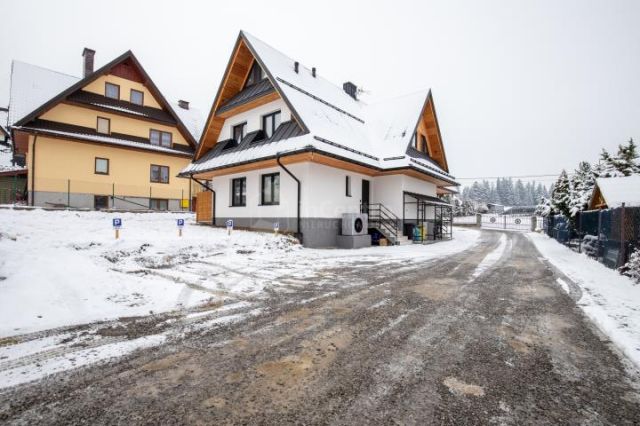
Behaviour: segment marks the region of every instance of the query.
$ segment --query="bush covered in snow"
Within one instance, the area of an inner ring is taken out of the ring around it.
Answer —
[[[584,235],[582,243],[582,249],[588,256],[593,257],[599,257],[599,242],[597,236],[589,235]]]
[[[624,266],[619,269],[621,273],[630,277],[637,283],[640,283],[640,249],[636,249],[630,256],[628,262]]]

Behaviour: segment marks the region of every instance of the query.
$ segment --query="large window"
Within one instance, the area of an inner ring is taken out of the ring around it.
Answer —
[[[426,138],[424,135],[420,134],[420,145],[418,149],[422,152],[427,153],[428,153],[427,142]]]
[[[130,102],[134,104],[140,105],[142,106],[144,102],[144,92],[133,89],[131,89],[130,92]]]
[[[246,126],[247,122],[236,125],[232,127],[232,138],[238,143],[240,143],[244,137],[245,136]]]
[[[270,138],[280,124],[281,120],[281,115],[280,111],[276,111],[276,112],[263,116],[262,121],[262,127],[265,134],[267,138]]]
[[[106,82],[105,85],[105,96],[109,98],[116,99],[120,100],[120,86],[115,84]]]
[[[167,166],[155,165],[151,165],[150,172],[150,181],[157,183],[169,183],[169,167]]]
[[[159,199],[151,198],[149,201],[149,208],[152,210],[168,211],[168,200],[166,199]]]
[[[172,132],[167,132],[151,129],[150,132],[150,144],[155,145],[166,147],[172,147]]]
[[[245,87],[250,86],[259,82],[264,78],[264,73],[257,61],[254,61],[254,63],[247,78],[246,82]]]
[[[231,184],[232,188],[232,199],[231,205],[235,207],[236,206],[246,206],[246,177],[238,178],[233,179]]]
[[[261,205],[275,205],[279,204],[279,194],[280,184],[279,173],[275,173],[271,174],[261,175]]]
[[[351,180],[350,176],[346,176],[345,183],[345,194],[347,197],[351,197],[352,196],[351,189]]]
[[[94,170],[95,174],[99,174],[108,175],[109,173],[109,159],[96,157],[95,160],[95,168]]]
[[[106,134],[110,134],[110,119],[102,117],[97,117],[97,125],[96,129],[98,133]]]

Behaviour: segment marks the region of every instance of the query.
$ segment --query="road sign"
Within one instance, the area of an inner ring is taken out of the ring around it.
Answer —
[[[229,228],[233,228],[234,224],[234,221],[232,219],[228,219],[226,222],[226,227]]]
[[[279,231],[279,222],[274,222],[273,227],[275,233],[278,233]]]
[[[177,226],[180,228],[184,227],[184,219],[177,219]]]
[[[116,229],[120,229],[122,225],[122,219],[120,218],[113,218],[112,222],[113,224],[113,228]]]

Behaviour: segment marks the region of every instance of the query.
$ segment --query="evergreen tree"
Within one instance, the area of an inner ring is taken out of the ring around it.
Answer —
[[[600,155],[600,162],[596,169],[596,173],[597,177],[617,177],[628,176],[640,173],[640,164],[638,161],[639,156],[637,151],[637,147],[631,138],[626,145],[619,145],[617,154],[613,155],[609,154],[604,148]]]
[[[570,215],[573,216],[577,213],[587,208],[588,203],[593,191],[595,184],[595,177],[593,173],[591,165],[587,162],[582,161],[571,178],[571,184],[569,200]]]
[[[571,217],[570,212],[570,201],[571,183],[565,170],[563,169],[554,187],[553,193],[551,195],[551,208],[554,213],[559,213],[568,218]]]

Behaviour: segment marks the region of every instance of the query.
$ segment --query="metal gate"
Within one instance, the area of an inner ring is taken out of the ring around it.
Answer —
[[[510,230],[527,232],[532,230],[532,221],[536,220],[536,216],[526,215],[513,215],[487,214],[483,214],[481,218],[481,227],[487,229],[493,229]]]

